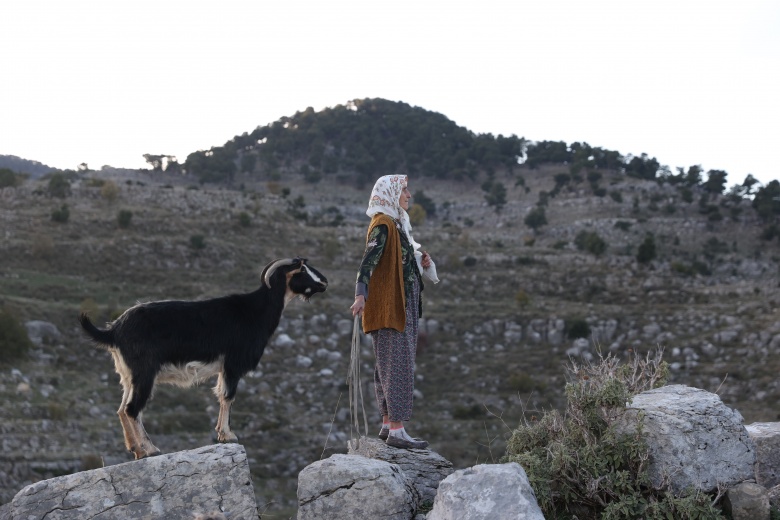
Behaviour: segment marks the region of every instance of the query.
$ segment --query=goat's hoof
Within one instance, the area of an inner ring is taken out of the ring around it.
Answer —
[[[134,455],[136,460],[139,460],[145,458],[161,455],[162,453],[160,449],[156,448],[149,450],[138,449],[140,450],[133,450]]]
[[[223,433],[219,432],[221,433],[217,433],[216,440],[219,443],[234,443],[238,442],[238,437],[231,432],[228,434]]]

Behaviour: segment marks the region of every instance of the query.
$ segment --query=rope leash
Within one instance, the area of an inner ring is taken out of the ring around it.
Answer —
[[[362,410],[365,436],[368,437],[368,428],[360,375],[360,347],[359,314],[354,317],[351,351],[349,371],[347,379],[349,394],[351,425],[351,432],[357,432],[359,438],[360,431],[358,412],[360,407]]]

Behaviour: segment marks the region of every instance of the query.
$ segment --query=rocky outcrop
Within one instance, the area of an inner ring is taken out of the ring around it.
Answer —
[[[761,485],[767,488],[771,488],[780,484],[780,422],[774,422],[772,423],[754,423],[746,426],[747,431],[756,448],[757,463],[755,472],[756,482]]]
[[[240,444],[221,444],[154,457],[46,480],[25,487],[15,496],[4,512],[8,519],[86,520],[93,518],[122,520],[148,518],[192,518],[196,515],[228,511],[231,520],[257,519],[257,509],[245,450]]]
[[[382,440],[364,437],[353,439],[348,443],[349,453],[398,465],[404,473],[411,481],[419,494],[421,499],[421,504],[432,504],[436,495],[439,483],[454,471],[452,463],[437,453],[431,450],[407,450],[390,447]]]
[[[641,393],[633,398],[619,425],[627,431],[635,431],[639,414],[643,415],[643,433],[650,452],[649,473],[654,485],[661,487],[667,482],[673,490],[681,491],[690,487],[705,492],[712,492],[720,486],[731,486],[753,478],[756,459],[756,449],[750,438],[739,413],[725,406],[717,395],[703,390],[682,385],[670,385]]]
[[[327,459],[316,462],[308,466],[298,475],[298,520],[340,519],[349,520],[361,518],[379,518],[391,520],[409,520],[418,508],[419,496],[412,483],[398,466],[387,462],[356,455],[335,454]]]
[[[426,516],[427,520],[508,520],[512,519],[545,520],[523,468],[517,462],[497,465],[478,465],[467,469],[456,471],[441,482],[434,503],[432,511]]]

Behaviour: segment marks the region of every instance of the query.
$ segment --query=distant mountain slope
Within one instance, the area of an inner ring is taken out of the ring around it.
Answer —
[[[17,173],[24,173],[28,174],[33,178],[37,178],[54,171],[58,171],[58,169],[47,165],[37,161],[25,159],[11,155],[0,155],[0,168],[7,168]]]

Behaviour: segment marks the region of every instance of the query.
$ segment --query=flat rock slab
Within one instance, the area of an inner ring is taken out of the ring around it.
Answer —
[[[30,520],[36,519],[57,520],[71,519],[86,520],[97,518],[101,520],[156,519],[192,519],[196,514],[227,511],[231,520],[248,519],[257,520],[258,514],[246,453],[242,445],[233,443],[207,446],[197,449],[153,457],[37,482],[22,489],[12,500],[8,518]]]

